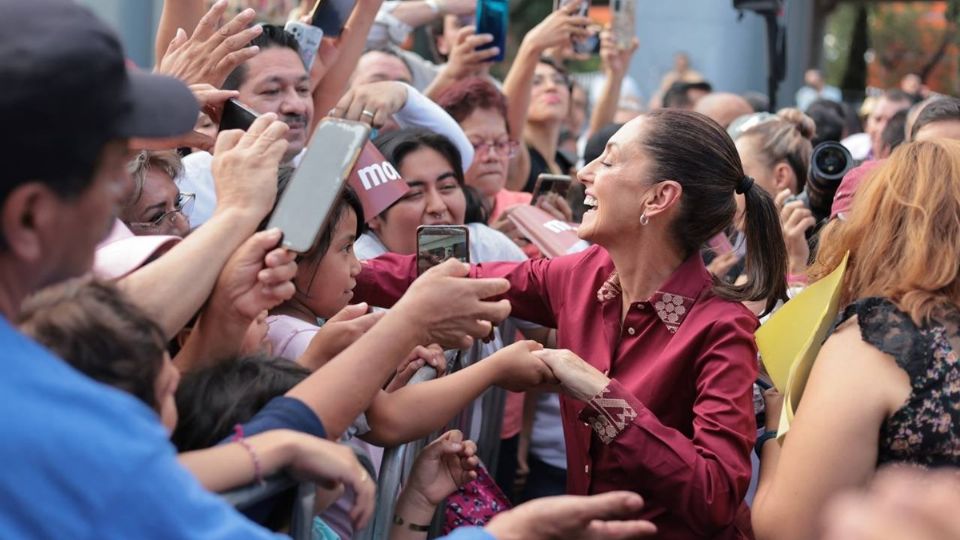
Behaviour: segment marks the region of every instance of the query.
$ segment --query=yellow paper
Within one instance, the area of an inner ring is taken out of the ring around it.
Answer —
[[[806,288],[777,311],[756,333],[756,339],[762,360],[776,387],[785,396],[777,439],[782,439],[787,432],[815,360],[830,328],[838,313],[840,290],[847,265],[848,253],[833,272]]]

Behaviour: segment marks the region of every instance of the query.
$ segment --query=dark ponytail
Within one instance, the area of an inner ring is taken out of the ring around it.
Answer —
[[[674,180],[682,186],[680,210],[673,226],[673,233],[685,256],[690,256],[712,237],[732,224],[736,212],[735,191],[742,191],[745,199],[746,271],[747,281],[741,285],[730,284],[714,278],[714,291],[719,297],[735,301],[766,301],[765,312],[769,313],[780,299],[786,299],[787,254],[778,213],[771,196],[745,176],[737,150],[732,140],[718,124],[701,114],[683,110],[663,109],[645,115],[641,145],[651,155],[653,164],[652,177],[655,181]]]

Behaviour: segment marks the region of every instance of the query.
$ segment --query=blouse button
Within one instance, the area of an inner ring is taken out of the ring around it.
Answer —
[[[627,330],[627,333],[632,336],[635,335],[636,332],[634,328],[633,327],[629,327]]]
[[[585,474],[589,475],[590,469],[589,465],[585,465]]]

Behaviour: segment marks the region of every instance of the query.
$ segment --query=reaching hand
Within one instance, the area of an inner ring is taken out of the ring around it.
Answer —
[[[366,313],[370,309],[366,303],[361,303],[354,305],[348,305],[326,322],[313,337],[309,345],[297,362],[311,370],[316,370],[340,353],[356,341],[378,321],[382,318],[385,312]]]
[[[542,349],[542,345],[534,341],[519,341],[498,351],[484,361],[496,362],[498,376],[496,384],[510,391],[520,392],[543,385],[554,385],[560,383],[546,364],[535,354]]]
[[[622,49],[617,46],[616,40],[611,30],[606,29],[600,33],[601,42],[600,55],[604,72],[609,76],[622,78],[629,69],[631,59],[639,45],[639,40],[635,37],[632,38],[630,47]]]
[[[556,192],[548,192],[543,194],[537,199],[536,206],[559,220],[570,223],[573,219],[572,210],[568,202]]]
[[[656,527],[648,521],[628,518],[636,515],[643,507],[643,499],[635,493],[619,491],[590,496],[562,496],[537,499],[495,516],[485,529],[499,540],[563,540],[574,538],[581,540],[616,540],[649,537],[656,533]]]
[[[427,365],[435,369],[437,373],[436,377],[440,377],[445,373],[446,367],[446,360],[442,347],[436,344],[426,346],[417,346],[411,353],[396,369],[396,373],[385,389],[386,392],[393,392],[407,385],[411,378],[423,367]]]
[[[206,83],[220,89],[230,73],[259,52],[259,47],[247,45],[262,32],[262,26],[250,26],[256,16],[254,10],[248,9],[242,12],[225,24],[220,24],[227,5],[225,1],[215,3],[202,18],[189,38],[183,29],[179,29],[156,68],[157,72],[170,75],[179,78],[188,84]]]
[[[395,81],[380,81],[353,87],[340,99],[329,115],[333,117],[368,123],[375,128],[380,128],[398,111],[406,104],[409,86],[404,83]]]
[[[576,0],[563,6],[549,15],[539,24],[527,33],[522,42],[522,46],[530,47],[532,51],[540,53],[552,47],[564,47],[574,40],[589,37],[592,32],[589,27],[591,20],[587,17],[576,15],[581,6],[582,0]]]
[[[340,483],[351,488],[355,495],[354,505],[350,512],[350,516],[356,528],[360,529],[368,522],[375,508],[376,485],[358,460],[350,447],[300,433],[297,433],[294,455],[290,465],[291,472],[298,478],[316,482],[331,489]]]
[[[222,131],[219,135],[216,143],[212,168],[217,198],[217,212],[237,210],[249,215],[254,223],[259,223],[273,208],[277,193],[279,164],[289,144],[284,138],[289,128],[285,123],[277,120],[277,114],[267,113],[257,118],[246,132],[239,130]]]
[[[448,496],[461,486],[475,479],[477,475],[476,470],[480,464],[476,456],[477,446],[473,441],[464,441],[462,433],[456,429],[445,433],[425,447],[417,457],[412,469],[408,483],[402,495],[411,503],[415,503],[433,509]]]
[[[713,275],[721,279],[725,278],[728,272],[738,263],[740,259],[736,251],[730,251],[716,256],[707,266],[707,270]]]
[[[483,49],[477,48],[492,42],[494,37],[490,34],[476,34],[475,26],[465,26],[457,31],[454,45],[450,53],[448,62],[443,70],[443,75],[453,81],[457,81],[468,77],[480,75],[491,63],[493,58],[497,56],[500,51],[498,47]]]
[[[468,265],[452,259],[430,269],[417,279],[391,311],[413,322],[412,326],[424,333],[421,343],[436,343],[447,349],[461,349],[471,347],[474,338],[484,338],[490,334],[494,323],[500,322],[509,316],[510,305],[508,300],[488,301],[484,299],[503,294],[509,289],[509,282],[504,279],[465,279],[470,269]]]
[[[582,401],[588,401],[601,392],[611,382],[608,377],[571,351],[567,350],[544,349],[531,353],[541,360],[548,366],[559,383],[563,392],[569,396]]]
[[[210,150],[214,144],[214,139],[209,136],[194,129],[189,133],[176,137],[156,139],[157,138],[148,139],[132,138],[128,144],[129,148],[136,150],[166,150],[184,147],[197,148],[204,150]],[[220,90],[208,84],[195,84],[189,86],[199,104],[202,112],[206,114],[214,123],[218,123],[221,116],[223,105],[227,100],[237,97],[238,91]]]
[[[271,309],[293,296],[295,291],[292,281],[297,269],[294,253],[282,248],[277,248],[282,235],[278,228],[255,233],[238,248],[227,262],[221,272],[212,294],[211,303],[231,307],[231,311],[247,321],[254,321],[263,311]]]

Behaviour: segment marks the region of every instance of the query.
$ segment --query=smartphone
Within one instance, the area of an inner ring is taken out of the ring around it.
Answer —
[[[219,126],[219,131],[238,129],[246,131],[259,115],[235,99],[230,99],[225,102]]]
[[[494,47],[498,47],[500,52],[491,61],[498,62],[503,61],[505,57],[509,10],[508,0],[478,0],[476,11],[476,34],[491,34],[494,38],[492,42],[479,47],[478,50]]]
[[[600,44],[599,31],[595,31],[591,36],[581,39],[577,39],[573,41],[573,48],[576,53],[594,55],[599,54]],[[588,15],[590,8],[591,0],[583,0],[576,14],[584,17]],[[554,0],[554,12],[564,6],[576,0]]]
[[[311,25],[319,28],[323,31],[323,35],[327,37],[338,37],[353,10],[355,4],[355,0],[317,0],[313,10],[310,15]]]
[[[308,72],[311,70],[319,47],[324,34],[323,30],[318,27],[298,21],[288,21],[284,28],[289,33],[294,36],[298,44],[299,53],[304,64]]]
[[[537,178],[532,194],[531,205],[535,205],[540,196],[546,193],[553,192],[558,194],[561,198],[566,199],[572,183],[572,177],[567,175],[540,174]]]
[[[469,229],[465,226],[432,226],[424,225],[417,228],[417,263],[418,275],[450,258],[454,258],[466,263],[470,263],[469,250]]]
[[[368,137],[369,126],[364,123],[329,118],[325,118],[316,128],[305,153],[270,217],[267,228],[278,227],[283,233],[282,246],[298,253],[305,253],[313,247],[319,234],[327,224],[330,212],[339,197]]]
[[[708,240],[708,245],[713,251],[716,256],[720,256],[734,251],[734,247],[727,236],[722,231]]]
[[[613,12],[612,19],[612,31],[615,42],[618,49],[629,49],[631,45],[636,32],[635,23],[635,13],[637,0],[610,0]]]

